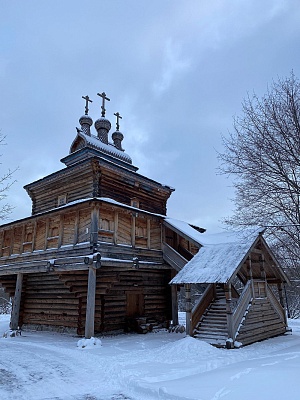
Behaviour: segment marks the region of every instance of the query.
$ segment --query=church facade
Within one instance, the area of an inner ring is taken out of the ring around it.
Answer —
[[[89,97],[85,96],[86,108],[68,155],[61,160],[66,167],[24,187],[32,201],[32,216],[0,226],[0,283],[14,299],[11,321],[11,329],[23,328],[67,330],[89,338],[95,334],[130,329],[139,329],[144,332],[150,326],[158,325],[167,327],[171,321],[178,325],[178,307],[177,294],[180,287],[185,286],[187,314],[187,333],[196,335],[216,345],[226,345],[228,338],[234,341],[238,336],[238,329],[256,295],[268,297],[268,314],[272,322],[265,330],[258,324],[263,318],[261,313],[253,320],[256,325],[257,340],[286,332],[287,327],[282,294],[282,284],[289,282],[260,234],[244,249],[243,257],[221,278],[209,279],[207,274],[196,277],[190,273],[192,267],[201,270],[204,265],[200,256],[206,248],[204,230],[166,217],[167,201],[174,189],[139,174],[130,157],[123,149],[119,122],[122,117],[116,112],[117,123],[115,132],[109,137],[111,123],[105,116],[105,102],[109,100],[105,93],[98,94],[102,99],[102,115],[94,122],[88,114]],[[214,322],[212,328],[221,338],[199,333],[212,303],[224,299],[222,333]],[[196,308],[192,311],[189,294],[190,285],[200,283],[210,286]],[[238,277],[247,292],[247,297],[235,290],[233,282]],[[277,296],[268,292],[269,284],[277,285]],[[241,303],[239,310],[233,323],[234,306]],[[208,258],[208,262],[215,263],[215,258]],[[223,267],[214,263],[214,269]],[[260,268],[253,267],[259,262]]]

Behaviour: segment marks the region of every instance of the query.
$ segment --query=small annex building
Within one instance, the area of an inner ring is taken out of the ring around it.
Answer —
[[[259,230],[241,239],[235,235],[209,236],[203,229],[167,217],[167,201],[174,189],[139,174],[130,157],[122,147],[123,135],[120,131],[120,114],[116,113],[116,129],[109,138],[111,123],[105,116],[105,101],[109,101],[105,93],[101,93],[103,114],[93,123],[96,131],[92,132],[93,119],[88,115],[89,96],[85,96],[85,115],[79,119],[80,127],[67,155],[61,160],[65,167],[24,187],[32,201],[32,216],[0,226],[0,283],[8,294],[14,298],[10,328],[50,329],[75,332],[88,338],[96,334],[135,328],[143,332],[155,325],[166,326],[178,324],[178,293],[181,287],[185,289],[187,317],[187,333],[219,346],[233,347],[235,343],[247,344],[283,333],[288,329],[282,291],[287,279]],[[190,285],[200,285],[206,289],[192,310],[190,299]]]

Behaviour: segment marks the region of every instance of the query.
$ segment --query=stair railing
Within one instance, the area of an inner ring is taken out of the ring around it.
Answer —
[[[287,327],[287,322],[285,310],[280,303],[271,289],[268,284],[266,287],[267,295],[268,298],[271,304],[281,320]]]
[[[236,337],[237,330],[244,316],[249,304],[252,299],[252,289],[251,287],[252,283],[250,279],[246,284],[237,302],[236,301],[235,307],[232,314],[232,331]]]
[[[169,245],[167,243],[163,243],[162,247],[163,255],[164,260],[172,266],[176,271],[180,271],[186,264],[188,261]]]
[[[214,284],[209,284],[200,298],[198,303],[194,306],[192,310],[191,321],[191,335],[192,335],[195,328],[200,319],[206,310],[215,298],[215,288]]]

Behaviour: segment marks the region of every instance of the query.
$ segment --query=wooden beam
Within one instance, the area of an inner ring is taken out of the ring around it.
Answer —
[[[178,302],[177,289],[177,285],[173,285],[171,286],[172,302],[172,315],[173,325],[178,325],[179,321],[178,320]]]
[[[131,222],[132,226],[131,227],[131,242],[133,249],[135,246],[135,228],[136,218],[134,213],[132,213],[132,217]]]
[[[22,291],[23,275],[22,273],[18,273],[17,276],[16,286],[15,291],[11,316],[11,329],[14,330],[18,329],[19,323],[20,306],[21,300]]]
[[[190,284],[186,284],[184,285],[185,291],[186,309],[186,334],[190,336],[192,336],[193,332],[191,332],[192,325],[191,320],[192,315],[191,314],[192,309],[191,302],[191,286]]]
[[[113,235],[114,244],[117,245],[118,243],[118,227],[119,215],[117,210],[115,210],[114,215],[114,237]]]
[[[78,243],[78,239],[79,223],[79,210],[77,210],[76,213],[74,224],[74,238],[73,243],[74,245]]]
[[[151,222],[149,218],[147,218],[147,248],[150,249],[151,247]]]
[[[91,229],[90,242],[93,247],[93,251],[97,251],[98,234],[99,224],[99,209],[95,204],[91,212]]]
[[[63,218],[64,218],[63,214],[60,214],[60,219],[59,230],[58,247],[59,248],[61,247],[62,243],[64,227],[64,222]]]
[[[32,251],[36,250],[35,249],[36,240],[37,230],[37,219],[35,219],[34,222],[33,232],[32,243]]]
[[[49,229],[49,225],[50,221],[49,218],[46,218],[45,236],[44,250],[48,249],[47,248],[48,243]]]
[[[24,247],[25,237],[26,224],[23,224],[22,229],[21,239],[20,250],[21,255],[24,251]]]
[[[94,334],[94,328],[95,306],[96,284],[96,270],[92,264],[89,268],[88,282],[87,303],[86,313],[85,332],[85,337],[86,339],[90,339]]]
[[[233,326],[232,307],[232,300],[231,283],[229,283],[224,285],[225,294],[226,302],[227,325],[228,329],[228,338],[232,339],[232,343],[231,341],[226,342],[226,347],[231,348],[235,347],[234,346],[235,332],[233,332]]]

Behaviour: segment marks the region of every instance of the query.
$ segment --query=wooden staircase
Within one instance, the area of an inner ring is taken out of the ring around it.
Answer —
[[[226,305],[226,301],[224,289],[221,286],[217,285],[215,298],[202,317],[194,330],[193,335],[194,337],[202,340],[214,345],[218,347],[224,347],[228,338],[227,320]]]

